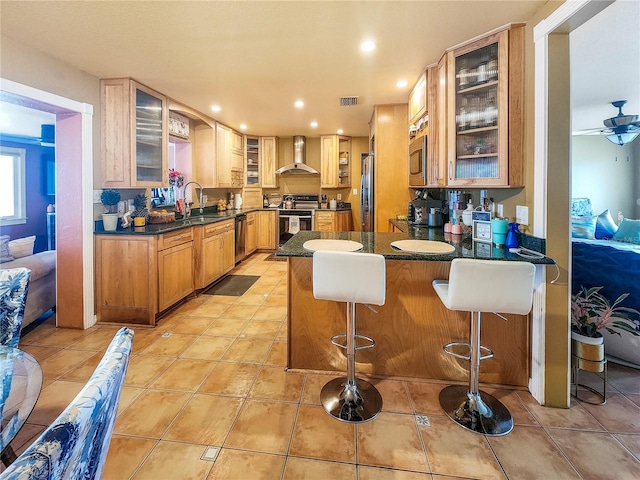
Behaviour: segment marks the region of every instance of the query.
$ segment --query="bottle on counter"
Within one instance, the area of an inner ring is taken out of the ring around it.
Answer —
[[[413,222],[415,219],[415,209],[413,203],[414,202],[409,202],[408,205],[407,218],[407,222]]]

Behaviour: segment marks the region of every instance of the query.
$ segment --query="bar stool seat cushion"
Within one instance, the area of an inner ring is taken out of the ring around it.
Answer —
[[[454,259],[451,264],[450,275],[450,280],[433,280],[433,286],[440,299],[449,310],[483,312],[495,312],[525,315],[531,310],[533,291],[535,268],[533,264],[526,262],[514,262],[468,259]]]
[[[331,251],[316,251],[313,255],[313,294],[316,299],[377,305],[384,305],[386,292],[385,260],[383,256],[374,254]]]

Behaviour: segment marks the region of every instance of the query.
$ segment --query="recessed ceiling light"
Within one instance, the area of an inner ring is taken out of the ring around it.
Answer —
[[[241,124],[240,127],[241,130],[245,130],[247,129],[247,125],[245,124]]]
[[[364,41],[361,45],[361,50],[365,52],[370,52],[374,50],[375,48],[375,44],[373,41],[369,40],[368,41]]]
[[[300,108],[304,107],[304,102],[302,100],[298,100],[294,103],[295,107]]]
[[[312,121],[310,125],[312,128],[316,128],[318,125],[319,124],[315,121]]]
[[[219,105],[215,105],[215,104],[211,106],[211,110],[215,112],[219,112],[221,111],[221,107]]]
[[[407,80],[401,80],[397,82],[396,86],[399,88],[403,88],[407,86],[408,84]]]
[[[338,129],[337,132],[337,134],[343,134],[343,129]]]

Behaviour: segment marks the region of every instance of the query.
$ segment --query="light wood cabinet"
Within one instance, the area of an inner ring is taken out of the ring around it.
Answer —
[[[491,35],[448,52],[447,68],[448,104],[448,185],[472,187],[518,187],[524,184],[523,165],[523,152],[524,64],[522,60],[524,53],[524,27],[518,26]]]
[[[216,165],[217,187],[222,188],[241,188],[243,185],[243,170],[244,157],[242,153],[242,136],[222,124],[216,123]]]
[[[408,109],[408,120],[410,124],[414,124],[416,122],[426,114],[428,110],[427,84],[427,79],[428,75],[426,70],[422,74],[411,91],[409,96]]]
[[[375,203],[373,215],[375,231],[383,232],[387,231],[389,218],[393,218],[398,214],[406,214],[408,202],[411,198],[409,189],[399,187],[407,184],[408,174],[408,144],[407,140],[408,124],[407,104],[375,105],[370,125],[370,138],[371,150],[374,154],[375,169],[374,171]]]
[[[96,313],[98,322],[115,323],[127,323],[155,326],[155,316],[158,310],[157,236],[117,235],[96,235],[95,240],[95,273]]]
[[[429,187],[444,187],[447,183],[447,91],[446,87],[447,75],[447,56],[443,55],[431,75],[428,85],[428,91],[429,103],[432,107],[430,113],[431,121],[429,127],[429,137],[427,159],[427,182]]]
[[[157,314],[170,307],[194,291],[194,256],[193,233],[191,227],[157,236],[123,235],[96,235],[95,242],[96,313],[98,322],[155,325]]]
[[[168,185],[168,117],[167,100],[165,96],[131,79],[122,78],[101,80],[101,103],[102,107],[101,118],[102,140],[101,162],[102,168],[102,186],[108,188],[145,187],[162,187]]]
[[[277,246],[277,233],[278,231],[276,223],[277,217],[275,211],[257,211],[257,249],[266,250],[275,250]]]
[[[215,124],[212,125],[205,122],[195,124],[192,134],[193,150],[193,167],[194,179],[198,182],[205,188],[216,188],[218,185],[218,181],[216,165],[216,131]]]
[[[234,267],[235,257],[234,234],[234,220],[223,221],[198,227],[194,227],[194,232],[195,254],[194,258],[195,266],[196,289],[200,289],[204,288],[218,279]],[[229,260],[229,251],[230,249],[234,257],[230,262]]]
[[[321,137],[321,167],[320,171],[321,179],[321,188],[347,188],[351,186],[351,138],[337,135],[326,135]]]
[[[194,257],[193,241],[190,241],[183,244],[177,245],[158,252],[158,311],[163,311],[187,296],[194,291],[194,271],[193,267]]]
[[[246,231],[246,240],[245,247],[247,256],[254,252],[257,248],[257,212],[247,212]]]
[[[245,187],[243,190],[243,200],[242,207],[243,209],[262,208],[263,204],[262,190],[258,187]]]
[[[315,210],[314,229],[317,231],[326,232],[349,231],[353,231],[351,210],[329,211]]]
[[[274,173],[278,168],[278,137],[260,137],[260,144],[261,168],[261,186],[264,188],[278,188],[278,176]]]
[[[314,230],[322,232],[331,232],[336,231],[337,226],[336,221],[335,212],[329,211],[316,211],[315,214]]]
[[[352,214],[352,210],[347,210],[343,211],[339,211],[335,213],[337,213],[337,227],[338,231],[352,231],[353,229]]]
[[[223,274],[230,271],[234,268],[235,264],[235,233],[234,229],[225,231],[221,234],[222,240],[222,264]]]

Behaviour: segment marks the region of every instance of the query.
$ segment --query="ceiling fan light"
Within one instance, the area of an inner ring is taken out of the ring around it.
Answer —
[[[628,143],[632,142],[640,133],[622,133],[607,135],[606,138],[613,143],[621,146]]]

